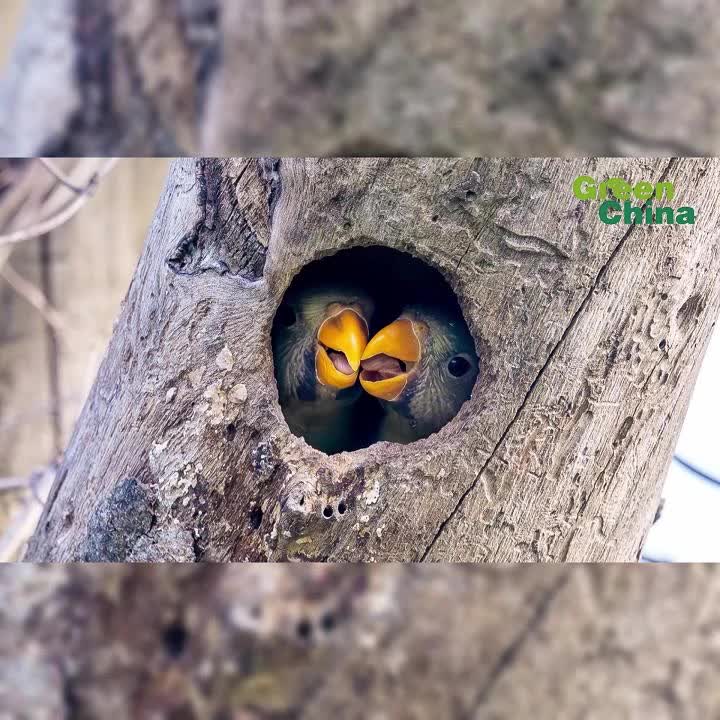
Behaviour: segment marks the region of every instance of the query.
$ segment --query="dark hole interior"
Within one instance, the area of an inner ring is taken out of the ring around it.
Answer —
[[[181,621],[176,621],[166,627],[163,633],[163,643],[167,653],[170,657],[175,659],[181,656],[185,648],[187,641],[187,631]]]
[[[250,527],[254,530],[258,530],[262,523],[263,513],[261,507],[256,507],[249,511],[249,519]]]
[[[363,390],[358,379],[354,386],[337,392],[336,404],[325,402],[318,384],[315,362],[318,342],[315,336],[319,329],[319,322],[304,324],[304,309],[330,287],[358,293],[371,300],[375,310],[368,322],[370,340],[381,329],[398,319],[406,308],[421,306],[431,313],[453,318],[452,324],[461,326],[470,344],[457,358],[446,357],[442,370],[449,375],[472,374],[470,390],[477,374],[477,354],[456,296],[440,272],[409,253],[378,246],[352,248],[308,264],[295,276],[276,312],[272,330],[274,365],[282,410],[292,432],[304,438],[312,446],[328,454],[364,448],[380,440],[404,443],[420,438],[416,436],[396,439],[385,437],[382,433],[392,409],[398,415],[389,419],[407,423],[410,435],[422,418],[417,418],[397,400],[392,406]],[[406,363],[388,358],[386,363],[391,373],[407,371]],[[295,347],[307,342],[307,350],[288,361]],[[384,376],[362,368],[366,379],[378,379]],[[348,429],[338,439],[337,427]],[[325,436],[324,429],[335,434],[331,440]],[[335,349],[324,347],[332,359]],[[292,374],[292,380],[282,380]]]
[[[312,635],[312,625],[309,620],[305,619],[301,619],[298,623],[296,629],[298,635],[301,639],[305,640],[309,640]]]
[[[322,616],[320,623],[322,628],[326,632],[331,632],[335,628],[336,624],[336,618],[332,613],[328,612]]]

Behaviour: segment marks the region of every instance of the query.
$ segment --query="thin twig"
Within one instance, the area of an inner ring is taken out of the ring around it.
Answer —
[[[68,324],[64,317],[51,305],[46,297],[41,290],[21,276],[8,264],[4,266],[0,265],[0,277],[6,280],[11,287],[29,303],[38,310],[48,324],[59,332],[65,332],[68,328]]]
[[[38,161],[63,185],[77,194],[82,194],[89,191],[92,183],[97,183],[97,177],[95,173],[91,178],[89,182],[84,186],[80,186],[76,184],[51,161],[46,158],[37,158]]]
[[[12,253],[12,246],[7,246],[5,247],[0,247],[0,271],[2,269]]]
[[[13,477],[7,477],[5,478],[0,478],[0,492],[9,490],[13,490],[23,488],[27,488],[30,484],[29,478]]]
[[[110,171],[117,161],[117,158],[108,158],[89,180],[85,189],[67,205],[61,209],[54,215],[47,219],[29,227],[4,235],[0,235],[0,246],[13,244],[44,235],[61,226],[76,214],[92,195],[98,184],[100,179]]]
[[[61,383],[59,366],[60,344],[61,333],[56,325],[47,321],[46,315],[45,332],[45,338],[47,346],[45,357],[48,373],[48,391],[51,404],[50,421],[55,454],[59,455],[62,450],[62,404],[60,400],[60,387]],[[39,249],[41,292],[46,302],[46,308],[53,308],[55,300],[54,287],[52,279],[52,260],[50,244],[51,239],[49,235],[43,235],[38,240],[37,249]],[[61,324],[65,324],[63,319],[61,317]]]
[[[8,526],[0,532],[0,563],[14,561],[22,559],[23,550],[37,525],[54,479],[57,468],[57,464],[52,464],[44,468],[33,472],[26,482],[26,486],[30,487],[32,494],[26,494],[21,508],[13,515]]]

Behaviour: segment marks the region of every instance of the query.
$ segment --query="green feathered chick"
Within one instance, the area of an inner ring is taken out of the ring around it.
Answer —
[[[276,376],[280,403],[290,430],[314,447],[329,454],[356,446],[353,408],[363,392],[357,381],[361,358],[367,342],[373,309],[373,301],[362,289],[314,283],[289,290],[276,314],[272,337]]]
[[[367,345],[361,360],[360,382],[365,391],[379,399],[387,413],[377,439],[401,443],[408,443],[434,433],[455,416],[464,402],[470,397],[478,372],[478,360],[473,341],[461,316],[438,306],[411,305],[405,308],[397,319],[377,332]]]

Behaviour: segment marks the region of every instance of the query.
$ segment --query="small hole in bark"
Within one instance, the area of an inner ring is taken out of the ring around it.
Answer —
[[[323,516],[326,518],[330,518],[333,516],[334,512],[332,507],[328,505],[323,510]]]
[[[406,444],[435,433],[451,420],[470,396],[479,372],[478,353],[454,292],[440,272],[408,252],[377,246],[348,248],[304,266],[294,278],[278,306],[272,329],[273,360],[280,404],[290,431],[318,450],[330,454],[361,449],[380,441]],[[464,195],[471,201],[477,194],[469,189]],[[441,402],[428,397],[432,393],[440,393]],[[417,244],[408,242],[408,248],[414,251]]]
[[[436,213],[435,215],[433,215],[431,219],[433,223],[434,222],[438,222],[436,221],[440,218],[439,217]]]
[[[163,636],[163,643],[167,653],[170,657],[176,659],[181,656],[186,646],[187,640],[187,631],[181,621],[175,621],[164,629]]]
[[[666,340],[664,339],[659,342],[659,349],[663,350],[666,348],[667,344]]]
[[[345,502],[344,501],[340,501],[338,505],[338,512],[341,516],[342,515],[346,512],[347,508],[347,506]]]
[[[309,640],[312,635],[312,625],[308,619],[303,619],[298,622],[296,629],[297,634],[301,639],[305,640]]]
[[[235,423],[231,423],[226,426],[225,431],[225,436],[227,441],[230,442],[235,438],[237,430]]]
[[[263,510],[259,507],[255,507],[250,511],[249,515],[249,519],[250,525],[253,530],[257,530],[261,526],[263,515]]]
[[[568,59],[563,55],[561,50],[552,49],[547,53],[546,60],[548,68],[552,70],[560,70],[566,67]]]
[[[71,506],[63,515],[63,527],[66,528],[70,527],[74,521],[74,510]]]
[[[465,198],[470,201],[475,199],[477,197],[477,193],[475,191],[471,190],[467,190],[465,194]]]
[[[331,632],[336,626],[336,618],[332,613],[328,612],[322,616],[320,623],[322,629],[326,632]]]

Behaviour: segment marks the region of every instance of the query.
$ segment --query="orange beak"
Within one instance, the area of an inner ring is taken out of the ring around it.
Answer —
[[[361,359],[362,370],[360,374],[361,385],[368,393],[383,400],[392,401],[397,400],[407,384],[409,371],[421,358],[421,346],[412,321],[405,319],[398,319],[377,332],[367,345]]]
[[[323,321],[317,336],[319,346],[316,355],[316,374],[320,383],[341,389],[351,387],[356,382],[363,352],[368,341],[368,327],[365,319],[353,309],[346,308]]]

